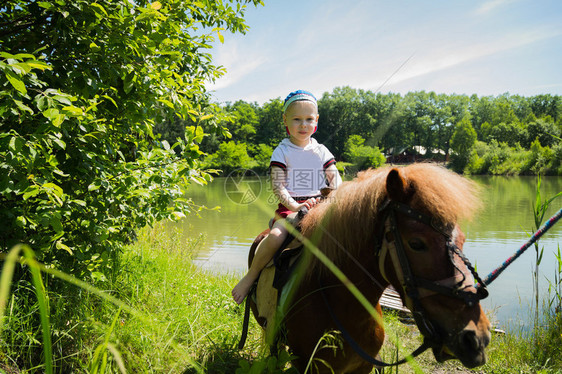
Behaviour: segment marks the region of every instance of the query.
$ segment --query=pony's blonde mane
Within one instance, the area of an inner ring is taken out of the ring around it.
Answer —
[[[386,181],[388,174],[393,168],[387,167],[363,172],[354,180],[344,183],[335,191],[330,194],[327,200],[310,211],[302,222],[302,231],[305,236],[310,238],[336,265],[340,264],[351,256],[357,257],[358,250],[374,248],[376,231],[374,224],[378,210],[383,202],[387,200]],[[461,220],[470,219],[480,205],[477,184],[442,167],[431,164],[413,164],[398,169],[407,186],[415,191],[410,204],[412,208],[423,211],[446,224],[455,224]],[[313,273],[319,271],[319,260],[313,257],[307,271]]]

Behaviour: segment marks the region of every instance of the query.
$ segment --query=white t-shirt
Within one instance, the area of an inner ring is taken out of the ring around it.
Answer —
[[[308,197],[320,195],[320,189],[327,186],[325,173],[325,169],[329,166],[336,163],[335,158],[327,148],[312,138],[310,143],[303,148],[294,144],[287,137],[274,149],[271,159],[270,166],[276,166],[281,168],[286,171],[286,188],[291,197]]]

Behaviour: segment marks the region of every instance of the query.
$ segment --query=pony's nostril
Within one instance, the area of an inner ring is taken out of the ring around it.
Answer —
[[[478,340],[474,331],[465,331],[460,334],[459,341],[460,345],[466,349],[469,350],[475,351],[479,350],[480,346]]]

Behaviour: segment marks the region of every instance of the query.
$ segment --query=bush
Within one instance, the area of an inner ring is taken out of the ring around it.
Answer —
[[[539,174],[543,175],[548,174],[553,167],[553,163],[555,163],[554,157],[555,153],[549,146],[543,147],[541,144],[538,137],[531,143],[530,152],[530,157],[528,158],[527,165],[530,171],[531,171],[535,174]]]
[[[463,172],[467,174],[482,174],[505,175],[516,175],[527,172],[530,167],[528,163],[530,152],[522,149],[517,143],[515,147],[509,147],[507,143],[499,143],[494,139],[488,144],[483,142],[477,141],[471,149],[469,159]]]
[[[259,144],[256,146],[250,145],[249,154],[254,160],[256,164],[255,168],[257,173],[264,173],[268,170],[270,163],[271,157],[274,149],[270,146],[265,144]]]
[[[192,3],[179,0],[144,2],[116,0],[72,1],[4,1],[0,13],[1,52],[0,57],[0,220],[0,252],[6,253],[14,245],[21,242],[31,245],[40,261],[62,270],[87,278],[112,269],[117,251],[134,238],[138,228],[162,219],[185,215],[192,209],[192,202],[184,198],[184,191],[191,182],[204,183],[211,177],[200,170],[198,160],[202,153],[198,147],[205,134],[201,126],[188,128],[174,146],[154,135],[155,124],[177,116],[194,123],[209,122],[215,115],[204,83],[222,76],[224,69],[212,65],[211,56],[207,51],[214,36],[222,30],[244,32],[247,28],[242,17],[247,2],[257,5],[260,1],[236,1],[227,5],[220,1]]]
[[[459,171],[463,171],[468,163],[471,155],[470,151],[477,139],[477,134],[472,125],[468,116],[466,116],[457,123],[450,142],[452,153],[452,158],[451,162],[454,170]]]
[[[345,143],[345,149],[344,156],[346,160],[354,164],[356,171],[366,169],[370,167],[376,168],[384,164],[386,160],[378,147],[372,147],[364,145],[365,140],[360,135],[351,135]]]
[[[248,154],[246,143],[239,143],[232,141],[220,143],[218,151],[214,154],[207,157],[204,164],[205,167],[222,170],[221,171],[225,174],[237,169],[251,169],[256,164]]]

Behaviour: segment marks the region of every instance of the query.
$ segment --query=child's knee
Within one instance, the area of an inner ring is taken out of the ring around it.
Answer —
[[[286,227],[285,226],[284,222],[281,222],[281,220],[277,220],[279,221],[276,221],[273,227],[270,231],[270,235],[272,235],[278,237],[284,237],[286,236],[288,232]]]

